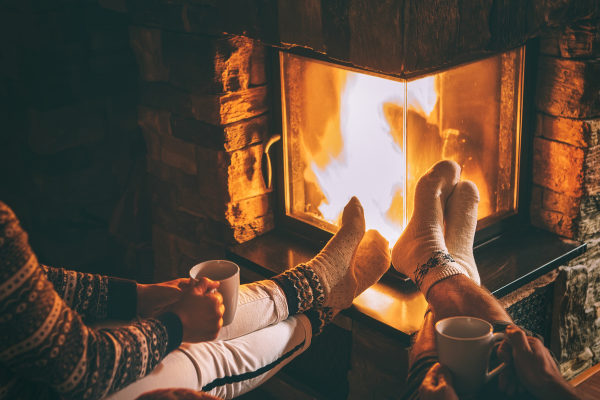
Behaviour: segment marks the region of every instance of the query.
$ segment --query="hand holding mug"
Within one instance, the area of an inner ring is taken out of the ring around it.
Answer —
[[[492,325],[488,322],[477,318],[467,317],[453,317],[438,321],[435,326],[439,362],[450,370],[454,384],[454,388],[458,394],[473,395],[480,389],[492,378],[508,367],[508,363],[502,363],[490,371],[489,367],[490,354],[495,343],[505,339],[505,335],[501,333],[494,333]]]
[[[187,289],[192,288],[194,283],[188,278],[184,278],[155,284],[137,284],[137,315],[143,318],[150,318],[156,316],[165,311],[174,303],[181,299]]]
[[[576,391],[562,376],[552,356],[539,339],[526,336],[525,332],[514,325],[509,325],[504,332],[510,341],[503,341],[498,350],[498,357],[505,363],[512,361],[519,381],[529,393],[540,399],[550,400],[555,399],[580,399]]]
[[[222,301],[225,306],[225,311],[223,317],[223,322],[222,326],[227,326],[233,322],[236,314],[238,303],[240,279],[240,268],[235,263],[225,260],[212,260],[198,264],[191,268],[189,276],[193,279],[200,279],[204,277],[212,281],[218,281],[219,285],[213,291],[219,292],[222,297]]]
[[[428,372],[421,385],[419,388],[419,398],[422,400],[458,400],[458,397],[452,386],[452,378],[449,370],[445,367],[438,363],[436,363]]]
[[[182,322],[183,328],[183,342],[194,343],[215,340],[223,324],[223,316],[225,308],[221,294],[212,290],[219,287],[219,282],[215,282],[206,278],[202,278],[196,282],[193,287],[185,292],[181,299],[171,307],[171,311],[178,315]]]

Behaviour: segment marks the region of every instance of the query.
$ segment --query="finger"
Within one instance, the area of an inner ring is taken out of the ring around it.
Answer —
[[[441,365],[438,369],[438,384],[442,384],[443,383],[449,386],[452,386],[453,382],[450,370],[445,366]]]
[[[421,386],[424,387],[428,389],[432,389],[436,387],[438,381],[437,376],[438,378],[438,374],[437,372],[441,364],[437,363],[430,368],[422,382]]]
[[[197,280],[196,280],[192,278],[184,278],[186,279],[181,279],[177,280],[177,286],[183,291],[185,291],[191,288],[193,288]]]
[[[201,295],[214,289],[218,288],[220,283],[217,281],[213,281],[207,278],[203,277],[194,285],[194,289],[196,293]]]
[[[512,362],[512,347],[511,342],[507,341],[509,340],[503,340],[497,350],[497,353],[499,360],[505,363],[509,363]]]
[[[207,296],[209,296],[215,300],[217,304],[222,304],[223,302],[223,298],[221,294],[222,293],[216,292],[212,293],[211,293]]]
[[[221,317],[224,315],[225,309],[225,305],[223,304],[221,304],[219,308],[219,312]]]
[[[531,349],[528,341],[524,331],[520,329],[514,325],[510,325],[506,328],[505,333],[511,342],[514,351],[518,354],[531,353]]]
[[[528,342],[531,349],[534,353],[545,353],[546,348],[545,347],[541,341],[537,338],[532,337],[528,337]]]

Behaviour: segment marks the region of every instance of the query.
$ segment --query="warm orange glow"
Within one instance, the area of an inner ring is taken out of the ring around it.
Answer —
[[[389,219],[386,214],[392,205],[395,196],[401,196],[405,174],[404,159],[401,149],[392,136],[390,127],[383,116],[383,105],[388,102],[402,107],[404,94],[404,83],[385,80],[371,76],[343,71],[346,81],[341,93],[340,118],[339,128],[343,145],[340,154],[323,167],[317,161],[321,155],[307,151],[306,180],[317,184],[325,198],[318,208],[325,220],[333,224],[337,224],[344,206],[352,196],[357,196],[363,205],[367,227],[377,229],[384,236],[390,238],[397,237],[402,229],[402,214]]]
[[[394,129],[386,119],[384,109],[393,105],[403,108],[405,83],[387,80],[373,76],[336,69],[337,74],[346,78],[341,92],[340,117],[339,123],[327,124],[321,144],[321,149],[338,148],[337,144],[331,144],[332,138],[337,138],[342,145],[338,155],[325,157],[325,151],[314,152],[307,146],[307,163],[304,176],[306,181],[316,183],[325,198],[318,207],[324,219],[337,226],[344,206],[352,196],[356,196],[361,202],[365,211],[366,229],[377,229],[393,245],[403,230],[403,216],[402,211],[403,187],[406,174],[404,156],[401,148],[402,138],[393,136]],[[435,107],[438,97],[434,87],[434,77],[427,77],[411,84],[407,93],[410,109],[427,118]],[[329,162],[324,165],[323,158],[329,158]],[[339,131],[331,132],[336,127]],[[338,76],[337,82],[343,79]]]
[[[479,188],[481,199],[478,211],[479,220],[495,215],[499,218],[516,210],[514,153],[518,143],[514,101],[499,107],[503,99],[514,100],[514,91],[518,86],[502,68],[510,67],[517,71],[514,55],[492,58],[410,82],[395,80],[354,71],[328,64],[282,53],[282,92],[284,103],[284,137],[287,161],[288,213],[297,218],[332,231],[337,229],[343,208],[352,196],[357,196],[364,208],[367,229],[377,229],[394,246],[413,210],[413,194],[417,179],[439,160],[452,159],[463,167],[462,179],[473,181]]]

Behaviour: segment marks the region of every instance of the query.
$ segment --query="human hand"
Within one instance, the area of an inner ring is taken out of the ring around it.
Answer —
[[[207,278],[202,278],[198,281],[193,280],[193,287],[185,292],[181,299],[171,306],[170,310],[179,316],[182,322],[183,328],[183,342],[195,343],[213,340],[217,337],[223,322],[222,316],[225,308],[221,294],[212,290],[219,287],[219,281],[212,281]]]
[[[151,318],[167,310],[167,308],[180,299],[183,295],[185,291],[193,287],[193,283],[190,278],[185,279],[178,279],[166,282],[155,284],[137,284],[137,315],[143,318]]]
[[[421,385],[419,388],[419,398],[423,400],[458,400],[458,397],[452,386],[452,378],[449,370],[444,366],[438,363],[436,363],[428,372]]]
[[[531,337],[527,337],[524,331],[513,325],[509,325],[506,329],[505,333],[509,340],[503,341],[498,349],[498,356],[500,360],[506,363],[513,361],[514,369],[519,382],[528,392],[539,399],[546,400],[561,399],[565,400],[574,399],[580,399],[576,391],[562,376],[552,356],[539,339]],[[514,394],[518,385],[509,377],[505,376],[499,383],[501,390],[505,384],[508,394]]]

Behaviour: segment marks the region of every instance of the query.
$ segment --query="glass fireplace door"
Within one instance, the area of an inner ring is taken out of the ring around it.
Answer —
[[[448,159],[456,161],[462,168],[462,180],[472,180],[479,188],[481,200],[478,210],[478,230],[517,213],[523,64],[523,49],[517,49],[419,79],[409,81],[352,69],[280,51],[280,65],[282,100],[284,190],[286,216],[332,233],[337,230],[344,206],[352,196],[357,196],[364,208],[367,229],[377,229],[393,246],[412,214],[414,190],[418,178],[439,160]]]

